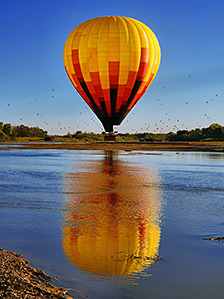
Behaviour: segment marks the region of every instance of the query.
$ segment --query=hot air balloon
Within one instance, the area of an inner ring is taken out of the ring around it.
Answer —
[[[80,24],[71,32],[66,41],[63,54],[64,66],[69,78],[76,89],[103,124],[105,131],[112,132],[114,125],[120,125],[122,121],[139,100],[153,81],[159,67],[160,59],[160,49],[158,41],[153,32],[144,24],[132,18],[115,16],[106,16],[88,20]]]

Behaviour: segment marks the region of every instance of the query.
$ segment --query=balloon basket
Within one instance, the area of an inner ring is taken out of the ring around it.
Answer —
[[[117,134],[116,136],[114,132],[110,132],[109,134],[105,135],[104,140],[105,141],[114,141],[114,142],[118,141],[119,137]]]

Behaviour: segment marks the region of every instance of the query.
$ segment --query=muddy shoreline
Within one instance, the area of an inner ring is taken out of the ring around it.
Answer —
[[[9,149],[13,145],[14,149],[18,148],[29,149],[52,149],[75,150],[111,150],[134,151],[178,151],[176,152],[183,151],[209,152],[224,152],[224,142],[162,142],[146,142],[142,143],[138,142],[87,142],[83,143],[75,142],[76,143],[68,142],[32,142],[20,143],[12,142],[10,143],[1,143],[3,149]]]

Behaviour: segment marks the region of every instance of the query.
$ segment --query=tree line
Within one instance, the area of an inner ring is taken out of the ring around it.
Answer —
[[[175,133],[174,132],[164,133],[152,133],[148,132],[142,133],[136,133],[132,134],[128,133],[119,133],[119,141],[155,142],[161,142],[184,141],[224,141],[224,127],[218,124],[213,124],[208,127],[200,129],[200,128],[193,129],[188,131],[189,130],[180,130]],[[101,134],[88,133],[80,131],[78,131],[74,134],[67,134],[66,137],[76,139],[82,141],[92,141],[96,140],[101,141],[103,136],[105,136],[106,132],[104,132]]]
[[[142,133],[119,133],[119,141],[123,141],[150,142],[161,142],[184,141],[224,141],[224,126],[219,124],[215,123],[206,128],[198,128],[190,130],[180,130],[176,132],[162,133],[152,133],[148,132]],[[104,136],[108,133],[104,132],[100,134],[77,131],[73,134],[69,133],[63,136],[52,135],[48,135],[46,131],[43,130],[38,127],[30,127],[23,125],[17,126],[13,126],[8,123],[4,124],[0,121],[0,141],[6,141],[15,140],[22,137],[35,137],[47,141],[55,141],[59,138],[63,138],[65,141],[69,139],[69,141],[104,141]]]
[[[200,128],[193,129],[188,131],[189,130],[180,130],[175,133],[174,132],[170,132],[166,134],[155,134],[151,133],[135,134],[139,140],[140,141],[172,141],[224,141],[224,127],[218,124],[211,124],[209,127],[200,129]]]
[[[38,127],[30,127],[23,125],[17,126],[13,126],[9,123],[3,124],[1,121],[0,123],[0,141],[5,141],[16,140],[16,138],[21,137],[36,137],[45,138],[47,135],[47,131],[45,131],[41,129]]]

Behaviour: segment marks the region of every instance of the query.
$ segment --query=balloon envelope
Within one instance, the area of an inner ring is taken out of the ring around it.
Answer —
[[[63,58],[66,71],[72,83],[79,93],[101,121],[105,130],[109,132],[113,130],[113,125],[119,125],[145,92],[152,82],[158,70],[160,61],[160,49],[158,41],[153,32],[144,24],[134,19],[126,17],[110,16],[91,19],[84,22],[79,25],[71,32],[66,41],[64,48]]]

